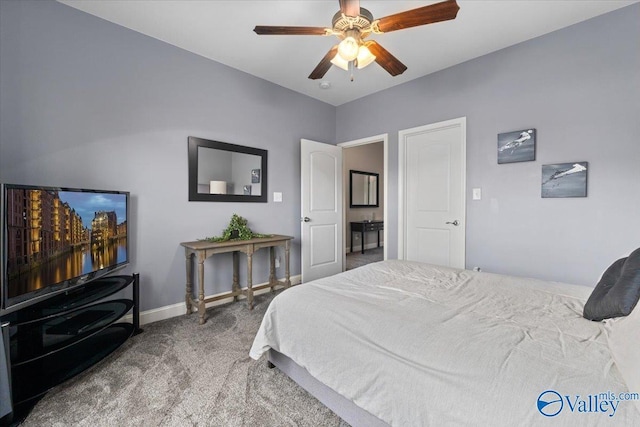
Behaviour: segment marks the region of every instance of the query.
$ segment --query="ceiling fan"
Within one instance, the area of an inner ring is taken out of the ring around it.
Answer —
[[[253,31],[260,35],[333,35],[341,39],[340,43],[332,47],[308,77],[313,80],[322,78],[333,64],[345,70],[356,68],[361,69],[375,61],[390,74],[394,76],[402,74],[407,68],[404,64],[374,40],[364,40],[373,33],[379,34],[444,21],[455,19],[459,8],[455,0],[448,0],[384,17],[374,20],[370,11],[360,7],[360,0],[339,0],[340,10],[334,15],[331,28],[295,26],[256,26]]]

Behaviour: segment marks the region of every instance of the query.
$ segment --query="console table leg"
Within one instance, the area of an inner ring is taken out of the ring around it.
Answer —
[[[253,310],[253,300],[252,277],[252,253],[250,250],[247,254],[247,300],[249,309]]]
[[[271,246],[273,247],[268,248],[270,249],[270,268],[269,283],[271,291],[274,292],[275,290],[274,286],[276,285],[275,264],[275,247]]]
[[[290,275],[290,241],[286,239],[285,246],[285,287],[287,288],[291,286]]]
[[[204,324],[206,321],[206,306],[204,300],[204,254],[198,254],[198,282],[199,287],[198,304],[199,324]]]
[[[234,250],[233,255],[233,281],[232,290],[234,294],[233,301],[236,302],[238,301],[238,291],[240,290],[239,281],[239,252]]]
[[[193,288],[192,287],[192,254],[187,251],[186,256],[186,293],[185,297],[186,309],[186,314],[189,315],[192,313],[192,307],[191,300]]]

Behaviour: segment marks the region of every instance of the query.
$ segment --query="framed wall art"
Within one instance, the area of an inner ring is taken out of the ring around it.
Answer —
[[[551,164],[542,166],[542,184],[541,188],[542,198],[584,197],[587,197],[587,182],[588,162],[574,162],[570,163]]]
[[[536,129],[526,129],[498,134],[498,153],[497,151],[498,164],[531,161],[535,161],[536,141]]]

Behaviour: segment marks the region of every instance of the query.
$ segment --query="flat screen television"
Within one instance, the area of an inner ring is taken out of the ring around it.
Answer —
[[[0,310],[5,313],[11,312],[57,294],[88,283],[125,266],[129,263],[129,242],[128,235],[129,213],[129,192],[2,184],[1,215],[1,257],[0,276],[2,280]]]

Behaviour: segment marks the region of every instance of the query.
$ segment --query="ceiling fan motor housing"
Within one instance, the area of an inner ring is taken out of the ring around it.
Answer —
[[[371,24],[374,20],[371,12],[364,8],[360,8],[360,14],[355,17],[348,16],[339,11],[334,16],[332,20],[332,29],[336,32],[343,32],[350,29],[355,29],[359,30],[363,37],[371,31]]]

